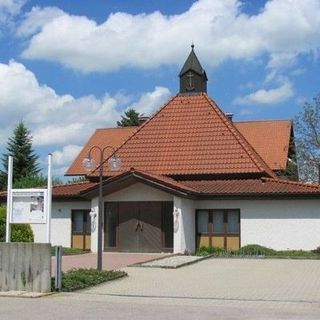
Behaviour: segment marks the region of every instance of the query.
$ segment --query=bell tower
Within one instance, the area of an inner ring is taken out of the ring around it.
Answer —
[[[179,74],[180,82],[180,93],[184,94],[189,93],[194,93],[207,92],[207,76],[205,71],[202,67],[194,51],[194,46],[192,43],[191,47],[191,51],[181,70]]]

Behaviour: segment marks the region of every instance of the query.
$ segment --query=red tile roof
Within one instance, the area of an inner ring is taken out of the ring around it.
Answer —
[[[206,180],[199,180],[177,181],[168,177],[135,170],[131,170],[108,179],[103,183],[106,191],[108,187],[111,191],[113,187],[118,184],[118,188],[122,188],[121,184],[125,179],[134,178],[138,181],[145,183],[157,188],[165,189],[169,192],[177,191],[181,193],[185,193],[184,196],[193,198],[210,197],[217,197],[247,196],[257,197],[272,196],[315,196],[320,198],[320,185],[269,178],[251,179]],[[93,186],[81,192],[83,194],[97,194],[97,186]]]
[[[102,148],[109,145],[116,148],[120,145],[137,130],[137,127],[127,127],[123,128],[111,128],[97,129],[85,145],[70,167],[66,173],[67,176],[85,175],[89,173],[83,168],[82,163],[83,159],[87,157],[89,151],[92,146],[96,145]],[[99,163],[99,156],[97,152],[93,151],[92,155],[97,164]],[[105,151],[106,152],[104,156],[107,157],[111,155],[111,149]]]
[[[104,181],[103,186],[107,188],[116,186],[120,189],[125,185],[120,184],[126,179],[132,178],[139,182],[146,183],[156,188],[159,188],[167,192],[176,193],[182,196],[198,199],[204,197],[208,198],[221,197],[245,197],[243,196],[252,197],[284,197],[297,196],[304,197],[314,196],[320,199],[320,185],[269,178],[251,179],[207,180],[199,180],[177,181],[168,177],[135,170],[131,170],[110,178]],[[53,199],[87,199],[91,197],[97,196],[98,183],[86,181],[85,182],[73,183],[53,186]],[[6,200],[6,192],[0,192],[0,200]]]
[[[238,130],[228,119],[215,103],[205,93],[195,95],[178,95],[173,98],[165,105],[150,119],[143,125],[125,142],[117,149],[117,156],[122,160],[121,172],[129,171],[132,167],[138,170],[150,172],[159,175],[188,175],[211,174],[230,174],[253,173],[274,176],[272,171],[244,138]],[[111,171],[105,163],[104,168],[104,174],[109,176],[117,174]]]
[[[289,147],[292,128],[292,121],[288,120],[276,120],[272,121],[258,121],[236,122],[233,123],[237,128],[269,166],[272,170],[282,170],[286,169],[287,165]]]
[[[263,178],[259,179],[228,180],[186,181],[180,182],[188,187],[194,189],[200,194],[211,195],[229,196],[236,195],[244,196],[245,195],[316,195],[320,196],[320,186],[318,185],[304,183],[270,178]]]
[[[67,198],[80,197],[81,192],[82,192],[87,189],[93,187],[97,185],[97,183],[90,182],[88,181],[84,181],[86,182],[71,183],[56,185],[53,186],[52,191],[53,198]]]

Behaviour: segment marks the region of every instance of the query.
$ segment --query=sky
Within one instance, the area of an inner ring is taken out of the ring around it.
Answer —
[[[208,94],[213,98],[223,111],[233,113],[235,121],[278,119],[292,119],[300,113],[304,104],[320,93],[319,81],[320,67],[320,0],[134,0],[40,0],[0,0],[0,153],[4,152],[8,138],[19,121],[23,121],[31,132],[35,151],[39,154],[41,166],[45,168],[48,152],[53,154],[54,176],[61,177],[96,128],[115,127],[123,112],[132,107],[146,116],[151,115],[171,97],[178,93],[179,82],[178,74],[190,51],[190,45],[194,43],[196,53],[208,77]]]

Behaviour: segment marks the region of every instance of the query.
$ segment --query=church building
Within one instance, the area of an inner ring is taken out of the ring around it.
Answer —
[[[301,249],[310,250],[320,246],[320,186],[293,181],[297,176],[293,129],[291,120],[234,122],[231,114],[225,114],[207,92],[207,76],[196,55],[193,47],[179,74],[181,90],[140,126],[134,127],[97,129],[67,171],[68,176],[85,176],[88,181],[57,186],[53,187],[52,243],[70,247],[87,248],[96,253],[98,245],[99,166],[86,171],[82,162],[89,155],[99,165],[100,153],[93,147],[105,148],[102,170],[103,226],[102,246],[105,251],[194,253],[199,246],[211,246],[235,249],[248,244],[257,244],[276,249]],[[46,229],[41,225],[32,225],[36,241],[44,241]],[[118,161],[117,171],[113,170],[114,161]]]

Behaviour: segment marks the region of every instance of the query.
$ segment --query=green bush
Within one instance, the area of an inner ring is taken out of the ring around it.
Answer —
[[[86,250],[82,249],[74,248],[63,247],[62,250],[62,254],[63,256],[72,255],[78,255],[88,253],[90,252],[90,250]],[[52,246],[51,249],[51,255],[54,256],[55,256],[55,254],[56,246]]]
[[[4,242],[5,241],[6,225],[6,209],[4,207],[0,207],[0,242]]]
[[[206,256],[214,254],[215,255],[219,255],[220,253],[224,253],[227,251],[223,248],[213,247],[211,247],[202,246],[197,250],[196,255],[201,256]]]
[[[260,256],[286,258],[313,258],[320,259],[320,246],[316,249],[311,251],[297,250],[280,250],[278,251],[270,248],[255,244],[251,244],[242,247],[237,250],[228,250],[223,248],[209,247],[201,247],[197,250],[196,255],[203,256],[213,255],[216,256]]]
[[[275,255],[276,253],[276,251],[270,248],[266,247],[256,244],[251,244],[242,247],[239,249],[240,253],[241,253],[244,255],[267,255],[265,256]]]
[[[72,291],[82,289],[87,287],[92,286],[108,281],[127,276],[127,273],[123,271],[101,271],[94,269],[73,269],[63,274],[62,281],[62,291]]]
[[[11,241],[14,242],[33,242],[34,240],[34,236],[31,228],[30,225],[26,224],[12,224],[11,227]],[[4,242],[5,240],[6,224],[6,208],[4,207],[0,207],[0,242]]]
[[[312,250],[313,253],[318,254],[320,255],[320,247],[319,245],[316,249]]]

